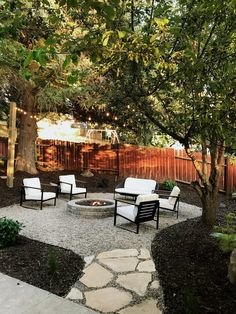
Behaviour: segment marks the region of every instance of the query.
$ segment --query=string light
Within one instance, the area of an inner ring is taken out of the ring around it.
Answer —
[[[25,115],[26,115],[30,114],[26,111],[25,111],[22,109],[18,107],[16,107],[16,111],[17,111]],[[36,115],[32,115],[31,113],[30,118],[33,119],[34,118],[35,119],[38,117]]]

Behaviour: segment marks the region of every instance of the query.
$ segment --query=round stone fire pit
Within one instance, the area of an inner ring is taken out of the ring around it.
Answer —
[[[87,199],[73,200],[69,201],[67,204],[67,209],[69,212],[77,215],[84,218],[102,218],[109,217],[114,215],[114,211],[115,203],[113,200],[109,200],[96,198],[85,198]]]

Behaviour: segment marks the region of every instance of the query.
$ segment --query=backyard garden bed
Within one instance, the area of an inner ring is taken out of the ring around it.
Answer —
[[[227,278],[227,267],[229,259],[229,254],[223,254],[219,249],[216,240],[209,236],[210,229],[201,224],[197,218],[171,226],[157,233],[152,245],[152,252],[164,292],[166,309],[165,314],[204,313],[235,313],[236,303],[236,288],[231,285]],[[70,251],[45,244],[22,237],[19,237],[17,245],[0,251],[0,266],[0,271],[50,291],[59,295],[64,295],[68,292],[68,288],[62,289],[71,285],[75,282],[83,267],[83,262],[79,256]],[[88,192],[113,192],[117,183],[112,175],[96,175],[90,178],[82,177],[78,173],[65,171],[39,173],[40,179],[45,182],[57,182],[59,174],[75,173],[77,179],[88,181]],[[20,192],[20,185],[23,177],[30,176],[23,173],[16,173],[13,189],[6,188],[5,180],[0,179],[1,202],[0,207],[8,206],[15,203],[19,204]],[[61,281],[56,282],[52,290],[52,285],[42,286],[47,275],[50,283],[51,274],[48,267],[49,253],[52,248],[56,255],[64,256],[64,261],[61,265],[63,270],[58,276]],[[236,211],[236,201],[228,199],[224,194],[220,194],[220,204],[217,217],[219,223],[224,224],[226,212]],[[200,206],[200,201],[194,190],[189,185],[179,184],[181,191],[181,201],[194,205]],[[43,252],[44,260],[36,261],[35,254],[39,251],[38,246],[44,245]],[[39,264],[43,265],[43,274],[36,276],[39,272]],[[71,258],[77,261],[72,263]],[[71,274],[75,277],[70,278]]]
[[[21,280],[35,286],[60,296],[63,296],[68,293],[71,287],[81,275],[84,265],[84,261],[80,256],[69,250],[37,241],[22,236],[18,236],[15,245],[0,250],[0,272]]]

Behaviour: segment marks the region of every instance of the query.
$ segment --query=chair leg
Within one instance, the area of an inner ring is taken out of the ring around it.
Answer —
[[[40,210],[42,210],[43,202],[41,199],[40,206]]]
[[[22,206],[23,200],[23,194],[21,190],[20,204],[20,206]]]
[[[54,207],[56,204],[56,198],[55,196],[54,203]]]
[[[116,226],[116,212],[114,215],[114,226]]]
[[[156,229],[160,228],[159,227],[159,208],[157,211],[157,216],[156,225]]]
[[[137,227],[136,232],[138,235],[139,231],[139,222],[137,222]]]

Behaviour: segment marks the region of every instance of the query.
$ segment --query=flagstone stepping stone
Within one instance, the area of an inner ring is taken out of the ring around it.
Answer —
[[[109,271],[107,270],[103,267],[96,263],[93,263],[87,267],[84,271],[84,275],[80,279],[79,281],[88,287],[103,287],[107,285],[112,279],[113,278],[113,274]]]
[[[138,253],[137,249],[115,249],[115,250],[103,252],[98,255],[97,258],[100,259],[111,258],[128,257],[133,257],[138,255]]]
[[[148,250],[145,248],[141,248],[140,253],[138,256],[139,259],[151,259],[151,256],[149,250]]]
[[[117,278],[116,282],[123,287],[127,289],[135,292],[139,295],[141,296],[145,295],[149,282],[150,283],[152,279],[152,277],[150,273],[139,273],[135,272],[135,273],[125,275],[121,275]]]
[[[85,267],[86,267],[91,264],[91,263],[94,259],[95,256],[93,255],[88,256],[84,257],[84,260],[86,264],[85,263]]]
[[[151,260],[145,260],[147,261],[140,262],[137,268],[139,272],[140,271],[149,272],[153,272],[157,269],[155,269],[155,265],[153,261]]]
[[[83,295],[81,291],[80,290],[76,288],[72,288],[68,295],[65,297],[72,300],[81,300],[83,299]]]
[[[145,314],[161,314],[162,312],[156,305],[156,301],[153,299],[148,299],[139,304],[129,307],[126,308],[118,312],[120,314]]]
[[[150,286],[150,289],[159,289],[160,285],[159,281],[158,280],[154,280]]]
[[[92,291],[85,292],[86,304],[86,306],[88,306],[96,310],[98,310],[104,313],[111,312],[115,312],[121,308],[127,305],[132,301],[132,297],[131,293],[122,291],[115,288],[109,287],[111,288],[105,288],[99,289]]]
[[[113,258],[111,258],[101,259],[98,261],[105,265],[112,270],[116,272],[125,272],[134,271],[138,263],[138,261],[137,257],[124,257],[120,258],[111,259]]]

